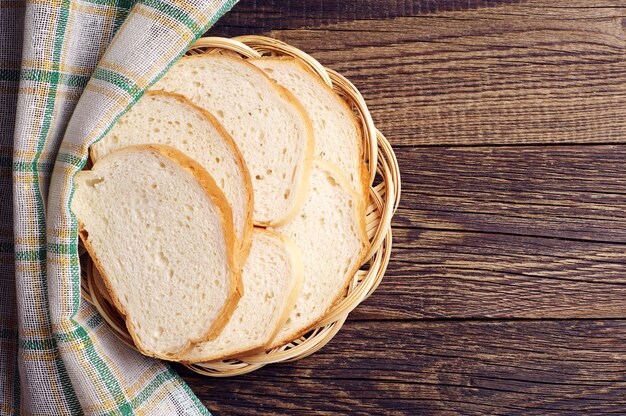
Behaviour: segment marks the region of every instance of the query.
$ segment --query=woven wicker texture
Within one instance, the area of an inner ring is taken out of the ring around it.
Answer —
[[[325,68],[314,58],[294,47],[274,39],[257,36],[245,36],[232,39],[208,37],[198,39],[187,54],[232,54],[247,58],[266,56],[290,56],[304,63],[309,70],[318,76],[338,94],[353,110],[361,125],[365,161],[369,168],[370,180],[370,198],[366,220],[371,247],[365,262],[352,279],[343,299],[330,310],[317,328],[288,344],[266,352],[235,359],[188,365],[194,371],[208,376],[221,377],[240,375],[257,369],[268,364],[297,360],[309,356],[324,346],[334,337],[346,320],[350,312],[371,295],[381,282],[390,258],[392,242],[391,221],[399,202],[400,194],[400,175],[397,161],[389,142],[375,127],[364,99],[352,83],[334,71]],[[98,283],[97,272],[86,254],[81,257],[83,275],[82,290],[84,298],[95,306],[122,341],[132,347],[133,343],[122,318],[106,299],[106,293]]]

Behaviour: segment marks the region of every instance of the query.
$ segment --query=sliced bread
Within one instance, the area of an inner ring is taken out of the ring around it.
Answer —
[[[253,196],[250,175],[240,152],[230,136],[211,114],[194,104],[183,96],[164,92],[154,91],[145,94],[126,114],[122,116],[103,139],[91,146],[90,153],[94,162],[117,150],[130,146],[145,144],[161,144],[171,146],[191,157],[210,173],[225,195],[232,209],[235,232],[241,252],[239,263],[243,264],[249,250],[252,225]]]
[[[337,167],[318,159],[313,163],[307,196],[302,209],[292,221],[272,229],[277,232],[291,238],[303,253],[304,273],[303,287],[286,323],[271,343],[268,348],[280,346],[297,338],[316,325],[328,311],[342,296],[351,279],[361,265],[369,245],[365,227],[365,203],[362,197],[350,189],[348,183]]]
[[[232,136],[242,153],[251,175],[254,194],[254,222],[258,225],[275,225],[285,222],[295,215],[302,202],[314,146],[312,124],[305,110],[293,95],[266,76],[264,72],[241,58],[202,54],[181,58],[151,89],[181,93],[213,114]]]
[[[216,339],[197,344],[181,356],[183,362],[200,362],[221,359],[259,351],[272,340],[287,319],[301,290],[303,269],[300,251],[288,238],[262,229],[254,228],[251,251],[243,271],[243,280],[245,292],[230,320],[221,333]]]
[[[302,64],[292,58],[286,57],[266,57],[258,59],[250,59],[249,62],[262,69],[268,76],[293,93],[303,106],[311,118],[314,132],[315,148],[314,153],[315,157],[323,159],[336,165],[348,179],[352,189],[363,195],[367,195],[368,185],[368,179],[364,162],[360,128],[352,111],[344,101],[327,85],[317,76],[312,73]]]
[[[216,337],[230,318],[243,291],[240,273],[234,263],[234,235],[231,210],[225,197],[210,175],[196,162],[176,149],[160,145],[142,145],[122,149],[98,160],[90,170],[77,173],[71,207],[78,220],[80,237],[101,275],[115,306],[126,318],[126,325],[136,345],[144,354],[172,360],[190,348],[192,344]]]

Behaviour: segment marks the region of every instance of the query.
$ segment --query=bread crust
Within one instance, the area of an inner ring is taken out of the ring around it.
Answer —
[[[283,311],[281,316],[277,323],[276,327],[269,338],[270,341],[275,338],[288,319],[292,310],[294,307],[301,292],[304,280],[304,273],[303,256],[301,251],[293,241],[288,237],[282,234],[269,230],[263,229],[262,232],[280,239],[286,247],[292,261],[292,267],[295,277],[295,282],[287,298],[283,304]],[[265,349],[266,345],[265,345],[258,349],[261,351]]]
[[[102,296],[106,301],[113,305],[113,302],[111,297],[99,271],[95,265],[94,261],[90,261],[90,267],[91,271],[90,272],[93,277],[93,281],[97,290]],[[119,311],[116,312],[120,313]]]
[[[196,59],[221,59],[233,61],[244,65],[261,77],[267,80],[269,84],[273,86],[280,97],[287,102],[289,108],[295,108],[303,122],[306,130],[306,143],[302,163],[301,178],[300,183],[294,184],[296,194],[290,207],[282,218],[266,221],[262,221],[254,220],[254,225],[261,227],[277,226],[285,223],[293,219],[304,203],[309,180],[311,164],[314,157],[314,134],[312,122],[307,112],[297,98],[289,91],[274,81],[262,70],[246,60],[239,57],[228,56],[224,55],[217,55],[197,54],[199,55],[183,56],[180,61]]]
[[[174,99],[184,105],[189,107],[198,113],[203,117],[216,129],[233,153],[237,164],[242,172],[247,202],[243,235],[240,242],[237,236],[239,251],[237,258],[237,265],[242,268],[249,253],[251,245],[251,235],[253,227],[253,218],[254,199],[251,176],[242,154],[232,137],[215,117],[215,116],[205,109],[197,105],[183,95],[177,93],[159,90],[150,90],[145,93],[145,96],[165,97]],[[97,146],[89,148],[91,157],[94,162],[101,158],[97,151]]]
[[[358,218],[362,247],[354,266],[346,275],[346,280],[342,286],[342,290],[338,292],[328,308],[324,312],[321,318],[300,330],[295,334],[272,340],[265,348],[266,351],[282,346],[299,338],[311,330],[317,327],[319,324],[333,307],[342,300],[345,290],[349,285],[354,276],[362,266],[366,259],[370,248],[370,242],[367,234],[366,225],[366,211],[367,205],[365,199],[351,188],[347,179],[343,174],[338,167],[326,161],[319,159],[314,159],[312,168],[319,168],[328,173],[336,180],[340,187],[351,195],[357,203],[356,209]]]
[[[369,170],[365,160],[365,154],[362,137],[363,130],[357,118],[348,104],[329,86],[315,73],[301,61],[289,56],[268,56],[259,58],[249,58],[248,60],[252,62],[275,61],[282,61],[292,63],[311,78],[318,86],[331,94],[336,102],[349,114],[351,121],[357,132],[358,160],[359,171],[357,172],[362,189],[356,191],[361,194],[366,198],[368,198],[370,184],[369,181]],[[317,158],[314,152],[313,157]]]
[[[272,340],[283,326],[287,320],[294,306],[302,288],[304,277],[302,254],[300,250],[291,239],[284,235],[262,228],[255,227],[253,233],[264,234],[273,238],[279,239],[284,245],[291,261],[291,267],[293,278],[291,289],[281,305],[282,310],[280,318],[277,321],[272,333],[268,336],[268,340]],[[190,364],[214,361],[240,357],[255,354],[265,350],[267,342],[255,348],[247,348],[236,351],[229,354],[220,355],[218,354],[208,355],[188,361],[184,357],[180,362],[186,364]]]
[[[78,221],[79,227],[79,235],[94,264],[100,273],[101,277],[115,307],[120,313],[126,317],[125,324],[137,349],[144,355],[169,360],[175,360],[182,354],[190,350],[195,343],[206,341],[213,339],[219,334],[230,318],[243,294],[243,284],[240,271],[235,266],[235,240],[231,209],[222,191],[204,168],[185,154],[170,146],[152,144],[127,147],[110,154],[118,154],[122,152],[145,151],[156,153],[176,164],[192,175],[199,183],[216,207],[224,227],[224,236],[226,241],[227,261],[229,268],[229,277],[231,290],[216,319],[201,337],[188,340],[186,344],[178,350],[169,354],[162,354],[146,349],[135,332],[132,320],[127,311],[121,303],[117,294],[113,289],[109,279],[100,261],[88,239],[88,232],[81,221]]]

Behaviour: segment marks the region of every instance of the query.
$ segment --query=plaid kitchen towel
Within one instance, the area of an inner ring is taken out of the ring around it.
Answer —
[[[86,162],[88,146],[103,136],[111,126],[184,51],[191,42],[234,5],[235,0],[0,0],[0,414],[69,415],[191,415],[208,413],[182,380],[164,363],[142,356],[118,341],[94,309],[80,298],[80,284],[76,221],[69,209],[74,175]]]

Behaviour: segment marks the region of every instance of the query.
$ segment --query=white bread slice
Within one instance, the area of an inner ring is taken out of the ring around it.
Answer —
[[[288,320],[267,348],[272,348],[283,345],[299,337],[316,325],[336,302],[341,299],[346,288],[365,258],[369,245],[365,225],[365,200],[359,195],[350,189],[347,181],[335,166],[317,159],[313,163],[307,197],[300,213],[291,221],[273,230],[292,239],[303,253],[304,269],[304,278],[303,287]]]
[[[367,195],[368,185],[368,177],[363,157],[361,130],[351,109],[336,93],[317,76],[311,72],[302,64],[290,57],[264,57],[259,59],[250,59],[249,62],[262,69],[268,76],[293,93],[303,106],[311,118],[313,126],[315,145],[314,156],[334,164],[338,167],[347,178],[352,189],[363,195]]]
[[[243,282],[246,290],[226,327],[216,339],[197,344],[181,356],[181,361],[190,363],[211,361],[261,351],[265,345],[271,341],[287,319],[301,290],[303,275],[302,257],[298,248],[287,237],[255,227],[251,251],[243,271]]]
[[[194,104],[183,96],[159,91],[152,91],[147,93],[125,114],[117,122],[103,139],[91,146],[90,153],[94,162],[110,153],[128,146],[144,144],[161,144],[171,146],[181,151],[198,162],[213,177],[224,193],[232,209],[235,232],[241,253],[238,263],[243,265],[250,246],[250,236],[252,229],[253,196],[250,175],[240,152],[230,136],[211,114]]]
[[[294,216],[301,206],[314,146],[312,124],[301,104],[288,91],[269,79],[264,72],[241,58],[202,54],[180,58],[154,86],[152,90],[163,90],[182,94],[213,114],[232,136],[242,153],[251,175],[255,201],[253,217],[255,224],[263,226],[281,224]]]
[[[195,343],[216,337],[230,318],[243,291],[241,277],[234,263],[234,235],[230,208],[223,194],[209,174],[197,163],[176,149],[160,145],[142,145],[123,149],[98,160],[90,171],[83,171],[75,176],[75,191],[70,205],[78,220],[81,239],[100,273],[116,308],[126,317],[126,325],[136,345],[145,355],[173,360]]]

